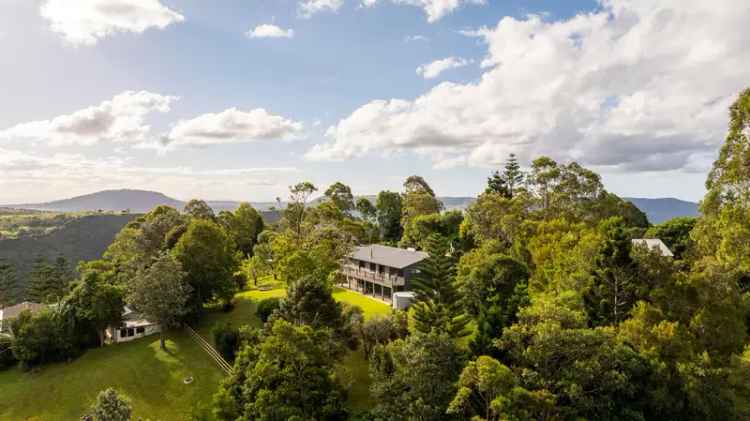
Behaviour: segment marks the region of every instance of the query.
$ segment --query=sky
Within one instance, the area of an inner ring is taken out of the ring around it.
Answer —
[[[321,189],[341,179],[357,194],[374,194],[381,190],[400,191],[403,180],[414,173],[423,176],[441,196],[473,196],[483,191],[487,176],[514,152],[524,166],[543,154],[563,163],[575,161],[600,173],[608,190],[627,197],[673,197],[696,201],[703,197],[705,177],[725,138],[729,107],[741,90],[750,86],[750,1],[739,0],[249,0],[0,0],[0,203],[25,203],[54,200],[106,189],[131,188],[155,190],[180,199],[268,201],[287,196],[287,186],[308,179]]]

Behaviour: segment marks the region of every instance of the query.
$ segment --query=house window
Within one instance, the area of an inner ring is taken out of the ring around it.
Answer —
[[[120,337],[123,337],[121,338],[127,337],[127,329],[123,328],[124,329],[120,329]]]
[[[128,331],[128,336],[130,337],[134,336],[135,332],[134,328],[129,328]]]
[[[145,332],[145,327],[137,327],[136,329],[136,333],[139,334],[144,334]]]

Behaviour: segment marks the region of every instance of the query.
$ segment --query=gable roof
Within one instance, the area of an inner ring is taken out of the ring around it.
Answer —
[[[47,305],[30,302],[25,302],[9,307],[0,310],[0,320],[8,320],[13,319],[18,317],[22,312],[27,310],[33,313],[37,313],[47,308]]]
[[[402,269],[420,262],[429,256],[428,253],[374,244],[372,245],[356,247],[354,252],[348,255],[350,258],[366,262],[376,263],[385,266]]]
[[[658,239],[632,239],[632,244],[637,246],[640,245],[644,245],[650,250],[657,249],[662,256],[673,257],[673,254],[669,248],[664,244],[662,240]]]

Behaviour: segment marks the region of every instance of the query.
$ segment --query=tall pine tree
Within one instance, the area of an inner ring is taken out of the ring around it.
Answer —
[[[502,172],[496,170],[488,179],[487,186],[485,192],[490,193],[498,193],[507,198],[511,198],[516,194],[523,183],[525,176],[521,169],[515,154],[511,153],[505,164]]]
[[[428,333],[433,330],[442,333],[446,333],[456,338],[465,336],[469,333],[466,328],[469,320],[463,309],[455,280],[456,268],[456,260],[449,253],[448,242],[438,234],[432,234],[426,241],[426,249],[430,256],[419,264],[419,271],[412,280],[412,287],[415,294],[414,315],[416,329],[421,332]]]
[[[73,277],[66,259],[62,256],[57,258],[54,265],[49,263],[44,257],[38,256],[35,261],[30,276],[30,280],[29,289],[27,295],[28,300],[39,303],[52,303],[61,299],[67,292],[69,284]]]
[[[3,259],[0,259],[0,308],[7,307],[16,304],[19,300],[21,291],[20,290],[20,284],[14,267],[7,261]]]

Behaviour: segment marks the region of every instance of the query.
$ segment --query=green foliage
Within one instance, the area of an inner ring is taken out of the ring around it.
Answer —
[[[342,420],[347,417],[344,405],[345,394],[334,374],[335,355],[341,355],[340,345],[333,338],[330,329],[315,329],[308,325],[296,326],[282,320],[277,320],[266,335],[256,334],[238,355],[233,373],[223,383],[215,398],[215,416],[220,420],[253,419],[273,420],[306,419]]]
[[[466,211],[467,231],[479,241],[500,241],[504,247],[509,247],[520,240],[524,234],[524,221],[529,217],[529,197],[525,194],[517,194],[514,198],[509,198],[500,193],[492,192],[487,192],[480,195],[477,199]]]
[[[262,217],[250,204],[243,202],[239,206],[234,212],[220,212],[218,220],[219,222],[234,242],[237,248],[245,257],[252,256],[254,248],[257,242],[258,235],[263,231],[264,225]]]
[[[7,307],[15,304],[20,301],[22,294],[20,283],[14,266],[10,263],[0,258],[0,308]]]
[[[359,336],[363,346],[364,357],[369,359],[375,346],[378,345],[385,345],[397,339],[404,339],[408,334],[408,314],[402,311],[396,311],[386,316],[377,316],[365,321],[359,325]]]
[[[687,217],[678,217],[651,227],[645,233],[645,238],[656,238],[660,239],[667,245],[674,255],[675,259],[682,259],[686,257],[687,253],[691,248],[691,241],[690,234],[697,222],[697,218]]]
[[[404,193],[402,197],[402,206],[401,225],[407,227],[416,216],[438,213],[442,210],[443,205],[436,197],[432,189],[422,177],[418,176],[409,176],[404,183]]]
[[[376,202],[377,219],[380,230],[380,235],[383,240],[394,243],[399,241],[401,237],[403,229],[401,224],[402,206],[402,197],[397,193],[386,191],[382,191],[378,194]]]
[[[60,311],[47,310],[33,315],[28,311],[24,311],[12,322],[13,340],[12,346],[14,358],[20,362],[22,366],[26,368],[45,363],[64,360],[69,357],[73,356],[76,351],[70,335],[70,329]]]
[[[12,346],[12,340],[10,336],[6,336],[0,335],[0,370],[2,370],[12,366],[17,362],[13,353]]]
[[[130,401],[127,396],[122,395],[112,388],[109,388],[99,393],[97,399],[90,411],[90,416],[93,421],[128,421],[131,419],[132,409]]]
[[[31,273],[30,284],[27,296],[29,301],[40,303],[53,303],[58,301],[67,293],[69,284],[72,280],[72,273],[68,265],[67,261],[63,256],[59,256],[53,265],[48,263],[43,257],[39,256],[36,261],[33,269]]]
[[[81,280],[76,286],[67,299],[67,303],[72,309],[76,320],[80,323],[87,323],[99,336],[100,345],[103,346],[105,338],[104,331],[108,326],[117,326],[121,323],[124,304],[123,291],[119,288],[103,281],[101,273],[91,271],[84,274]]]
[[[463,218],[463,214],[459,211],[448,211],[439,214],[437,213],[417,216],[405,227],[403,236],[399,244],[402,247],[413,247],[423,249],[426,247],[426,241],[430,235],[437,234],[448,240],[452,244],[458,246],[459,242],[460,228]]]
[[[462,415],[477,421],[525,420],[536,419],[553,419],[555,401],[553,396],[545,391],[530,392],[519,385],[519,381],[516,375],[508,367],[491,357],[481,356],[475,360],[468,363],[462,372],[458,384],[459,388],[447,411],[449,414]]]
[[[521,169],[515,154],[511,153],[505,164],[503,172],[496,171],[488,179],[486,193],[496,193],[508,198],[514,197],[518,192],[524,182],[525,174]]]
[[[192,290],[181,264],[170,255],[164,253],[147,269],[140,271],[130,284],[127,299],[128,304],[135,310],[143,314],[146,319],[158,323],[161,327],[161,348],[165,350],[165,343],[164,330],[176,325],[189,311],[188,304]]]
[[[592,278],[592,287],[585,293],[584,298],[591,323],[596,326],[609,325],[615,325],[624,320],[640,295],[635,263],[631,255],[632,242],[626,234],[624,225],[621,219],[615,218],[602,222],[601,229],[604,238],[594,259]]]
[[[273,315],[277,318],[285,320],[296,325],[309,325],[317,329],[325,327],[331,329],[338,339],[347,344],[356,347],[351,340],[354,334],[343,312],[343,305],[333,299],[331,287],[328,283],[321,279],[310,276],[306,276],[288,285],[286,297],[280,301],[278,311]]]
[[[226,360],[231,362],[235,360],[236,354],[240,346],[240,330],[232,327],[229,323],[215,325],[211,331],[213,342],[217,350],[222,356]]]
[[[382,419],[429,420],[448,420],[454,417],[445,413],[456,392],[456,382],[463,366],[464,356],[449,334],[433,332],[428,334],[416,333],[404,339],[399,339],[388,344],[376,346],[370,359],[370,372],[372,380],[371,393],[377,405],[374,412]]]
[[[258,304],[256,310],[256,315],[264,324],[269,318],[280,306],[281,299],[276,297],[272,297],[261,300]]]
[[[370,221],[376,220],[377,216],[377,210],[375,206],[368,198],[364,197],[359,197],[356,202],[355,208],[365,220]]]
[[[437,235],[431,235],[426,242],[429,257],[418,264],[419,271],[412,279],[412,288],[415,294],[415,301],[412,307],[416,331],[427,333],[434,330],[442,333],[446,333],[455,338],[466,336],[469,332],[466,328],[469,320],[463,310],[457,288],[455,277],[455,259],[448,254],[448,248],[446,242]]]
[[[540,299],[531,306],[521,311],[519,322],[505,331],[498,345],[507,357],[506,364],[524,369],[521,386],[528,390],[541,392],[555,398],[554,416],[564,419],[643,419],[648,394],[644,393],[651,370],[647,361],[629,346],[618,342],[613,329],[605,328],[590,329],[585,326],[585,316],[580,312],[569,309],[554,300]]]
[[[516,315],[520,309],[529,304],[528,287],[529,270],[524,264],[512,258],[502,254],[486,254],[488,250],[478,249],[467,255],[463,256],[459,264],[457,277],[460,293],[468,313],[477,321],[477,331],[470,344],[470,348],[475,355],[497,355],[497,351],[493,349],[492,341],[500,336],[504,328],[509,327],[516,319]]]
[[[215,220],[216,218],[213,210],[205,201],[197,199],[192,199],[186,203],[183,210],[185,214],[189,215],[191,217],[196,219]]]
[[[333,183],[324,193],[324,196],[342,212],[348,215],[355,208],[354,197],[350,187],[340,182]]]
[[[172,251],[174,256],[181,265],[186,281],[192,288],[193,293],[190,298],[189,306],[192,313],[200,313],[203,304],[215,300],[229,301],[237,288],[233,278],[239,261],[234,254],[234,245],[231,239],[221,227],[214,222],[204,219],[194,219],[190,223],[185,233],[180,239]]]

